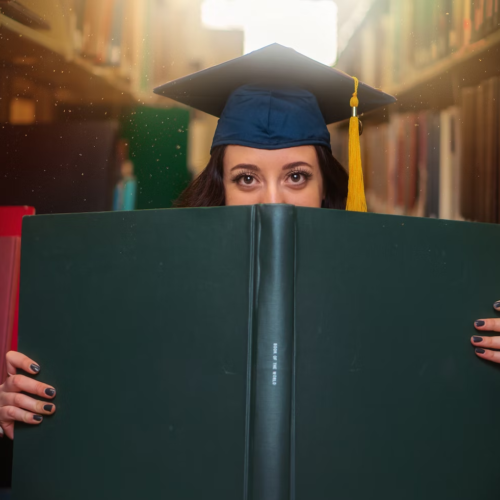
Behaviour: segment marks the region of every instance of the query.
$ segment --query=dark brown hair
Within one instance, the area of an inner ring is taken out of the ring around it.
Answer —
[[[202,173],[189,184],[176,201],[174,206],[179,208],[225,206],[225,197],[223,181],[223,162],[226,146],[216,146],[213,151],[208,164]],[[339,209],[345,209],[348,183],[348,175],[342,166],[333,156],[330,150],[326,146],[314,145],[316,151],[325,191],[325,197],[322,204],[322,208]]]

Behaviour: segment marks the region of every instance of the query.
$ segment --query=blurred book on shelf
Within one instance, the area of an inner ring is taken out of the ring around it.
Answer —
[[[6,368],[5,354],[10,348],[12,340],[17,293],[19,281],[20,255],[20,238],[15,236],[0,236],[0,383],[3,383],[7,375]]]
[[[467,139],[463,141],[462,156],[461,210],[464,216],[468,219],[496,223],[500,222],[499,205],[499,146],[498,142],[499,124],[499,107],[500,103],[499,78],[493,77],[476,87],[463,89],[462,94],[463,110],[462,135]]]

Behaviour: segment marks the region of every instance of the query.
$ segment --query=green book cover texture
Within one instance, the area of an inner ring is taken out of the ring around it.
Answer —
[[[496,316],[491,304],[500,297],[500,226],[275,205],[25,217],[23,232],[19,349],[42,364],[39,379],[56,387],[57,413],[38,426],[16,425],[14,447],[13,500],[28,500],[42,493],[47,500],[165,498],[179,500],[309,500],[422,499],[437,500],[494,499],[498,498],[500,367],[476,358],[469,340],[475,319]]]

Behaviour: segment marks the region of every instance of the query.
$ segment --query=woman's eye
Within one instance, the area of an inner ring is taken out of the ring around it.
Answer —
[[[297,185],[306,183],[311,176],[311,175],[305,172],[292,172],[289,176],[288,178],[290,183]]]
[[[254,177],[249,175],[245,175],[240,178],[240,181],[247,185],[251,185],[254,179]]]

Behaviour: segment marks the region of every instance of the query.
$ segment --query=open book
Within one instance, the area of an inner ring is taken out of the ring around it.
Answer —
[[[52,500],[120,499],[223,500],[420,500],[497,499],[500,489],[500,376],[499,367],[476,358],[469,340],[475,319],[494,316],[492,303],[500,297],[500,226],[273,205],[260,206],[35,216],[24,219],[23,231],[19,349],[41,364],[39,379],[57,388],[57,412],[38,426],[17,425],[14,454],[13,500],[30,500],[43,494]]]

